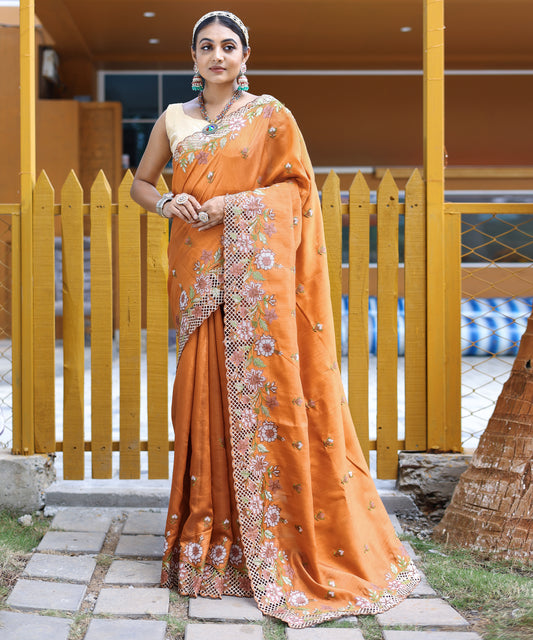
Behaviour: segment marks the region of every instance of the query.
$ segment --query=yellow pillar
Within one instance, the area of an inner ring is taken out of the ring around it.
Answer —
[[[21,156],[20,178],[21,182],[21,253],[20,275],[21,283],[21,435],[19,439],[21,450],[14,452],[29,455],[34,454],[33,349],[33,280],[32,227],[33,190],[35,182],[36,163],[35,138],[35,25],[34,0],[20,0],[20,104]]]
[[[424,0],[424,160],[427,206],[427,363],[428,431],[427,448],[446,450],[446,381],[446,369],[445,318],[446,313],[445,294],[445,232],[444,207],[444,0]]]

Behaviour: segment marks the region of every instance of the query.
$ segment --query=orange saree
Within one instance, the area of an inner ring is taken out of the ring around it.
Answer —
[[[216,195],[225,195],[225,225],[200,232],[179,220],[173,220],[169,252],[169,296],[176,320],[179,354],[172,409],[175,434],[175,462],[167,523],[162,583],[185,594],[218,597],[224,594],[254,597],[260,609],[294,627],[304,627],[342,616],[383,612],[405,598],[419,581],[418,574],[394,532],[362,456],[343,391],[336,355],[320,203],[304,141],[290,112],[271,96],[262,96],[222,120],[215,134],[194,133],[179,143],[174,154],[173,192],[187,192],[203,202]]]

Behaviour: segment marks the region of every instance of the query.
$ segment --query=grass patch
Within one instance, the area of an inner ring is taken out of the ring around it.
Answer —
[[[108,554],[103,554],[101,553],[96,556],[96,562],[97,566],[104,568],[109,568],[113,561],[113,556],[112,556]]]
[[[182,619],[175,618],[174,616],[169,615],[162,618],[162,619],[167,622],[167,626],[166,637],[175,640],[180,640],[183,638],[187,621]]]
[[[4,603],[20,574],[23,570],[28,559],[28,555],[38,544],[50,526],[50,520],[38,513],[34,515],[30,526],[24,526],[19,523],[16,516],[6,511],[0,511],[0,606]]]
[[[438,544],[430,540],[423,540],[407,535],[406,538],[419,553],[420,557],[419,564],[432,587],[467,619],[473,626],[475,631],[486,640],[531,640],[533,636],[533,568],[517,561],[504,561],[491,559],[487,554],[466,549],[457,549]]]
[[[377,622],[375,616],[369,615],[362,615],[358,617],[359,627],[365,639],[366,640],[382,640],[382,633],[381,628]]]
[[[286,625],[282,621],[272,617],[266,617],[262,625],[263,631],[264,640],[285,640],[286,637],[285,632]]]
[[[0,511],[0,549],[8,551],[12,551],[20,553],[28,553],[38,544],[50,526],[50,520],[46,518],[39,513],[32,515],[33,524],[29,526],[23,526],[17,521],[17,517],[7,511]]]

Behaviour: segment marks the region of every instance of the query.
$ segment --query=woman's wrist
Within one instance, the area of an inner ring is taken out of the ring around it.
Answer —
[[[164,208],[168,203],[172,201],[174,194],[171,192],[167,192],[158,200],[155,206],[155,212],[159,215],[163,217],[168,217],[163,213]]]
[[[161,217],[163,217],[168,219],[172,216],[170,214],[169,216],[165,210],[170,205],[171,201],[166,201],[161,209]]]

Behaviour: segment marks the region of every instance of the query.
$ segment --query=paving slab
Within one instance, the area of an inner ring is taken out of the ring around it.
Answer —
[[[262,627],[258,625],[244,624],[217,624],[207,623],[203,624],[197,623],[193,623],[186,626],[184,640],[206,640],[210,639],[217,640],[263,640],[263,636]]]
[[[424,574],[419,571],[421,578],[420,582],[411,594],[411,598],[412,597],[436,596],[437,595],[435,591],[429,584]]]
[[[22,575],[34,578],[53,578],[73,582],[86,584],[90,581],[96,566],[96,560],[88,556],[72,556],[45,554],[35,553],[31,558]]]
[[[287,640],[364,640],[364,637],[359,629],[339,628],[329,628],[316,628],[294,629],[287,628],[286,634]]]
[[[164,535],[167,511],[133,511],[128,516],[125,524],[122,533],[127,534],[141,534]]]
[[[117,560],[112,563],[104,580],[106,584],[158,585],[160,583],[161,571],[161,561],[145,561]]]
[[[161,588],[105,588],[100,591],[94,610],[94,614],[105,614],[131,616],[152,615],[165,615],[168,613],[169,599],[169,590]]]
[[[389,517],[396,533],[399,534],[403,533],[403,530],[399,520],[396,514],[392,514],[388,513]]]
[[[87,532],[107,532],[114,515],[107,510],[91,508],[70,508],[58,512],[54,517],[50,529],[58,529],[66,531]]]
[[[259,621],[263,619],[263,615],[252,598],[243,598],[231,596],[223,596],[222,598],[216,599],[203,597],[191,598],[189,601],[189,617],[225,621],[232,620],[241,621]]]
[[[164,537],[152,535],[121,535],[115,552],[115,556],[130,557],[162,558],[164,543]]]
[[[384,630],[383,632],[384,640],[483,640],[477,633],[471,632],[447,631],[402,631]]]
[[[0,627],[2,640],[28,640],[28,638],[35,638],[41,640],[67,640],[72,621],[64,618],[44,616],[33,614],[21,613],[5,611],[0,611]]]
[[[164,640],[166,632],[167,623],[163,621],[147,620],[133,620],[127,619],[121,620],[99,619],[93,619],[90,623],[86,634],[84,640]]]
[[[406,541],[402,541],[402,544],[404,547],[409,556],[412,560],[416,560],[420,558],[419,557],[416,552],[413,548],[410,543]]]
[[[32,610],[38,609],[47,610],[55,610],[75,612],[79,609],[86,591],[86,586],[77,584],[19,579],[16,584],[6,602],[7,605],[15,609]]]
[[[105,533],[101,532],[75,532],[53,531],[48,531],[43,538],[37,548],[38,551],[56,551],[86,553],[99,553],[103,545],[105,537]]]
[[[436,627],[440,626],[455,627],[469,627],[468,623],[459,613],[443,600],[434,598],[422,599],[418,598],[406,599],[388,611],[376,616],[378,623],[383,626],[402,625],[410,625],[426,627]]]

